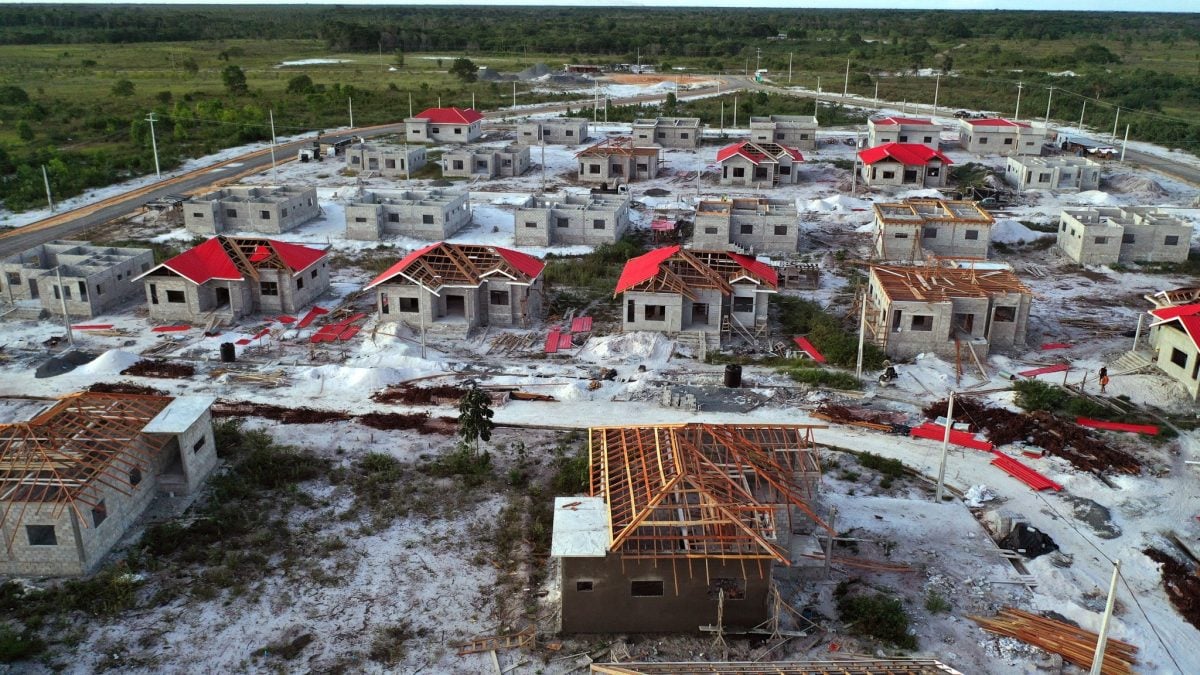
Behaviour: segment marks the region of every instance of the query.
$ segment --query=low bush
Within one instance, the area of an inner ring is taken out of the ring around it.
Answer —
[[[852,633],[876,638],[908,650],[918,649],[918,639],[908,632],[910,620],[899,599],[882,594],[866,595],[852,595],[845,593],[836,600],[840,617]]]
[[[1056,386],[1035,379],[1026,379],[1015,383],[1014,388],[1017,393],[1016,398],[1017,405],[1029,411],[1054,411],[1062,408],[1070,397],[1066,391]]]
[[[894,479],[902,477],[905,472],[905,468],[902,462],[898,460],[884,457],[868,452],[864,452],[858,455],[858,462],[864,467],[869,468],[882,473],[885,477]]]
[[[821,309],[817,303],[789,296],[776,296],[771,302],[777,309],[780,326],[785,335],[805,335],[827,360],[829,364],[841,367],[855,367],[857,360],[858,341],[857,334],[846,330],[839,319]],[[868,370],[882,368],[886,356],[876,345],[864,344],[863,365]]]
[[[862,384],[860,380],[848,373],[817,368],[796,367],[784,370],[793,380],[810,385],[837,389],[858,390],[862,388]]]

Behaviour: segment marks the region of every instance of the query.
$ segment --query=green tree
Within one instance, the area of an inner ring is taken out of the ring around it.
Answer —
[[[239,66],[231,64],[225,67],[222,71],[222,80],[226,88],[232,93],[236,95],[245,94],[248,92],[248,88],[245,73]]]
[[[26,91],[17,86],[11,85],[0,86],[0,105],[14,105],[25,104],[29,102],[29,97]]]
[[[189,57],[182,61],[181,65],[184,70],[189,76],[193,76],[197,74],[199,70],[199,66],[195,59]]]
[[[133,95],[135,91],[135,85],[128,79],[117,80],[111,88],[111,93],[115,96],[129,97]]]
[[[492,420],[494,413],[491,408],[488,395],[474,385],[460,398],[459,407],[458,435],[464,444],[474,444],[477,457],[480,453],[479,446],[480,441],[489,441],[494,424]]]
[[[17,125],[17,130],[19,138],[24,141],[31,141],[34,137],[34,133],[27,121],[21,120]]]
[[[467,83],[476,81],[477,77],[478,66],[469,59],[460,57],[455,59],[449,70],[449,73],[459,78],[462,82]]]
[[[311,92],[314,87],[312,80],[308,75],[301,74],[289,79],[286,89],[286,92],[290,94],[306,94]]]
[[[404,67],[404,54],[402,50],[397,49],[395,52],[394,61],[394,65],[398,68]]]

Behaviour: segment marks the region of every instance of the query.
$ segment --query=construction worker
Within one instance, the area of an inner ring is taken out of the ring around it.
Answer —
[[[1101,390],[1101,393],[1105,393],[1106,388],[1110,381],[1108,374],[1107,367],[1102,367],[1099,372],[1099,382]]]

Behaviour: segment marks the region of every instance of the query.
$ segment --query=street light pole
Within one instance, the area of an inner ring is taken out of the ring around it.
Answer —
[[[154,128],[154,122],[157,121],[154,112],[150,112],[146,120],[150,125],[151,136],[156,170],[156,177],[161,178],[161,175]]]
[[[1016,107],[1014,115],[1014,121],[1018,121],[1019,119],[1020,100],[1023,87],[1023,83],[1019,81],[1017,86],[1018,92],[1016,102]]]
[[[273,119],[273,109],[269,111],[271,135],[271,146],[272,174],[272,181],[277,183],[277,170],[275,149],[276,147],[276,140],[275,129]]]
[[[48,175],[45,165],[41,165],[43,176],[47,199],[50,212],[54,213],[54,207]]]

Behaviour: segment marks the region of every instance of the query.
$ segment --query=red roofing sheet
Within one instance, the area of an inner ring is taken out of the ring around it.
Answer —
[[[113,328],[113,324],[77,324],[70,327],[74,330],[101,330]]]
[[[570,331],[576,333],[584,333],[592,331],[593,318],[589,316],[577,317],[572,320]]]
[[[269,244],[284,264],[295,273],[305,270],[325,256],[326,252],[322,250],[301,245],[273,240],[269,240]]]
[[[679,251],[681,247],[676,245],[656,249],[640,256],[635,257],[627,261],[618,280],[615,292],[620,293],[626,290],[653,278],[659,273],[661,264]]]
[[[249,257],[250,261],[255,263],[260,262],[270,257],[272,251],[269,247],[260,245],[255,248],[255,249]]]
[[[924,118],[890,117],[886,117],[881,119],[872,120],[872,123],[876,126],[907,125],[932,125],[935,123],[930,119]]]
[[[498,255],[520,272],[531,279],[538,277],[544,269],[545,265],[543,261],[533,256],[517,251],[504,248],[496,247],[495,250]]]
[[[951,429],[949,442],[955,445],[983,451],[994,451],[994,445],[990,442],[978,439],[975,435],[967,432]],[[911,437],[942,441],[945,437],[945,426],[927,422],[919,426],[913,427],[910,432]]]
[[[798,336],[794,338],[794,342],[815,361],[819,363],[825,363],[826,359],[806,337]]]
[[[242,346],[246,346],[250,344],[251,344],[251,339],[247,338],[243,338],[236,341],[236,344]]]
[[[426,253],[442,245],[441,243],[434,243],[411,252],[378,276],[365,287],[365,289],[371,288],[392,278],[403,272],[412,263]]]
[[[304,328],[308,326],[319,316],[329,312],[319,306],[313,306],[305,316],[299,322],[296,327],[299,328]]]
[[[951,160],[942,153],[922,144],[910,143],[898,143],[892,142],[859,151],[858,154],[864,163],[870,165],[886,159],[896,161],[906,166],[923,165],[936,158],[947,164],[954,164]]]
[[[1152,315],[1161,320],[1167,320],[1182,316],[1188,316],[1200,313],[1200,303],[1195,304],[1179,305],[1149,310]]]
[[[991,463],[1001,469],[1030,486],[1036,491],[1040,491],[1052,488],[1057,491],[1063,489],[1060,485],[1018,461],[1006,455],[997,453]]]
[[[276,318],[280,323],[287,324],[291,324],[297,321],[296,317],[294,317],[287,315],[283,315]]]
[[[1193,315],[1177,317],[1196,347],[1200,347],[1200,316]]]
[[[341,332],[338,336],[338,340],[343,342],[349,340],[361,331],[362,326],[358,325],[352,325]]]
[[[768,158],[766,155],[756,150],[754,146],[748,141],[727,146],[719,150],[716,158],[718,162],[722,162],[736,155],[742,156],[756,165],[763,160]]]
[[[266,336],[270,333],[270,328],[264,328],[253,336],[253,339],[256,340]]]
[[[414,117],[425,119],[432,123],[445,124],[469,124],[483,119],[483,115],[471,108],[445,107],[447,108],[430,108],[419,113]]]
[[[1055,365],[1049,366],[1018,372],[1019,375],[1030,378],[1036,377],[1039,375],[1066,371],[1070,369],[1069,365],[1065,364],[1059,364]]]
[[[746,270],[768,282],[773,286],[778,285],[778,277],[776,271],[769,265],[760,261],[753,257],[729,252],[728,256]]]
[[[656,219],[651,222],[651,231],[674,231],[677,225],[676,221],[674,221],[667,219]]]
[[[1076,421],[1079,425],[1092,428],[1104,430],[1129,432],[1150,435],[1158,435],[1159,431],[1159,427],[1155,425],[1132,424],[1099,420],[1083,417],[1078,417]]]
[[[569,332],[562,332],[559,336],[558,350],[561,350],[573,348],[572,334]]]
[[[164,262],[164,266],[196,284],[203,284],[212,279],[227,280],[243,280],[243,276],[224,248],[219,238],[214,237]]]
[[[1016,122],[1000,118],[989,118],[987,119],[965,120],[968,125],[975,126],[998,127],[1013,127],[1030,128],[1029,124],[1020,122]]]
[[[558,330],[554,328],[547,336],[544,347],[544,352],[548,354],[556,353],[559,348],[559,340],[560,334]]]
[[[152,329],[152,332],[160,333],[171,332],[180,332],[192,329],[190,325],[182,324],[184,325],[159,326]]]
[[[1041,350],[1054,350],[1067,349],[1073,346],[1069,343],[1061,342],[1055,342],[1053,343],[1045,343],[1041,345]]]

